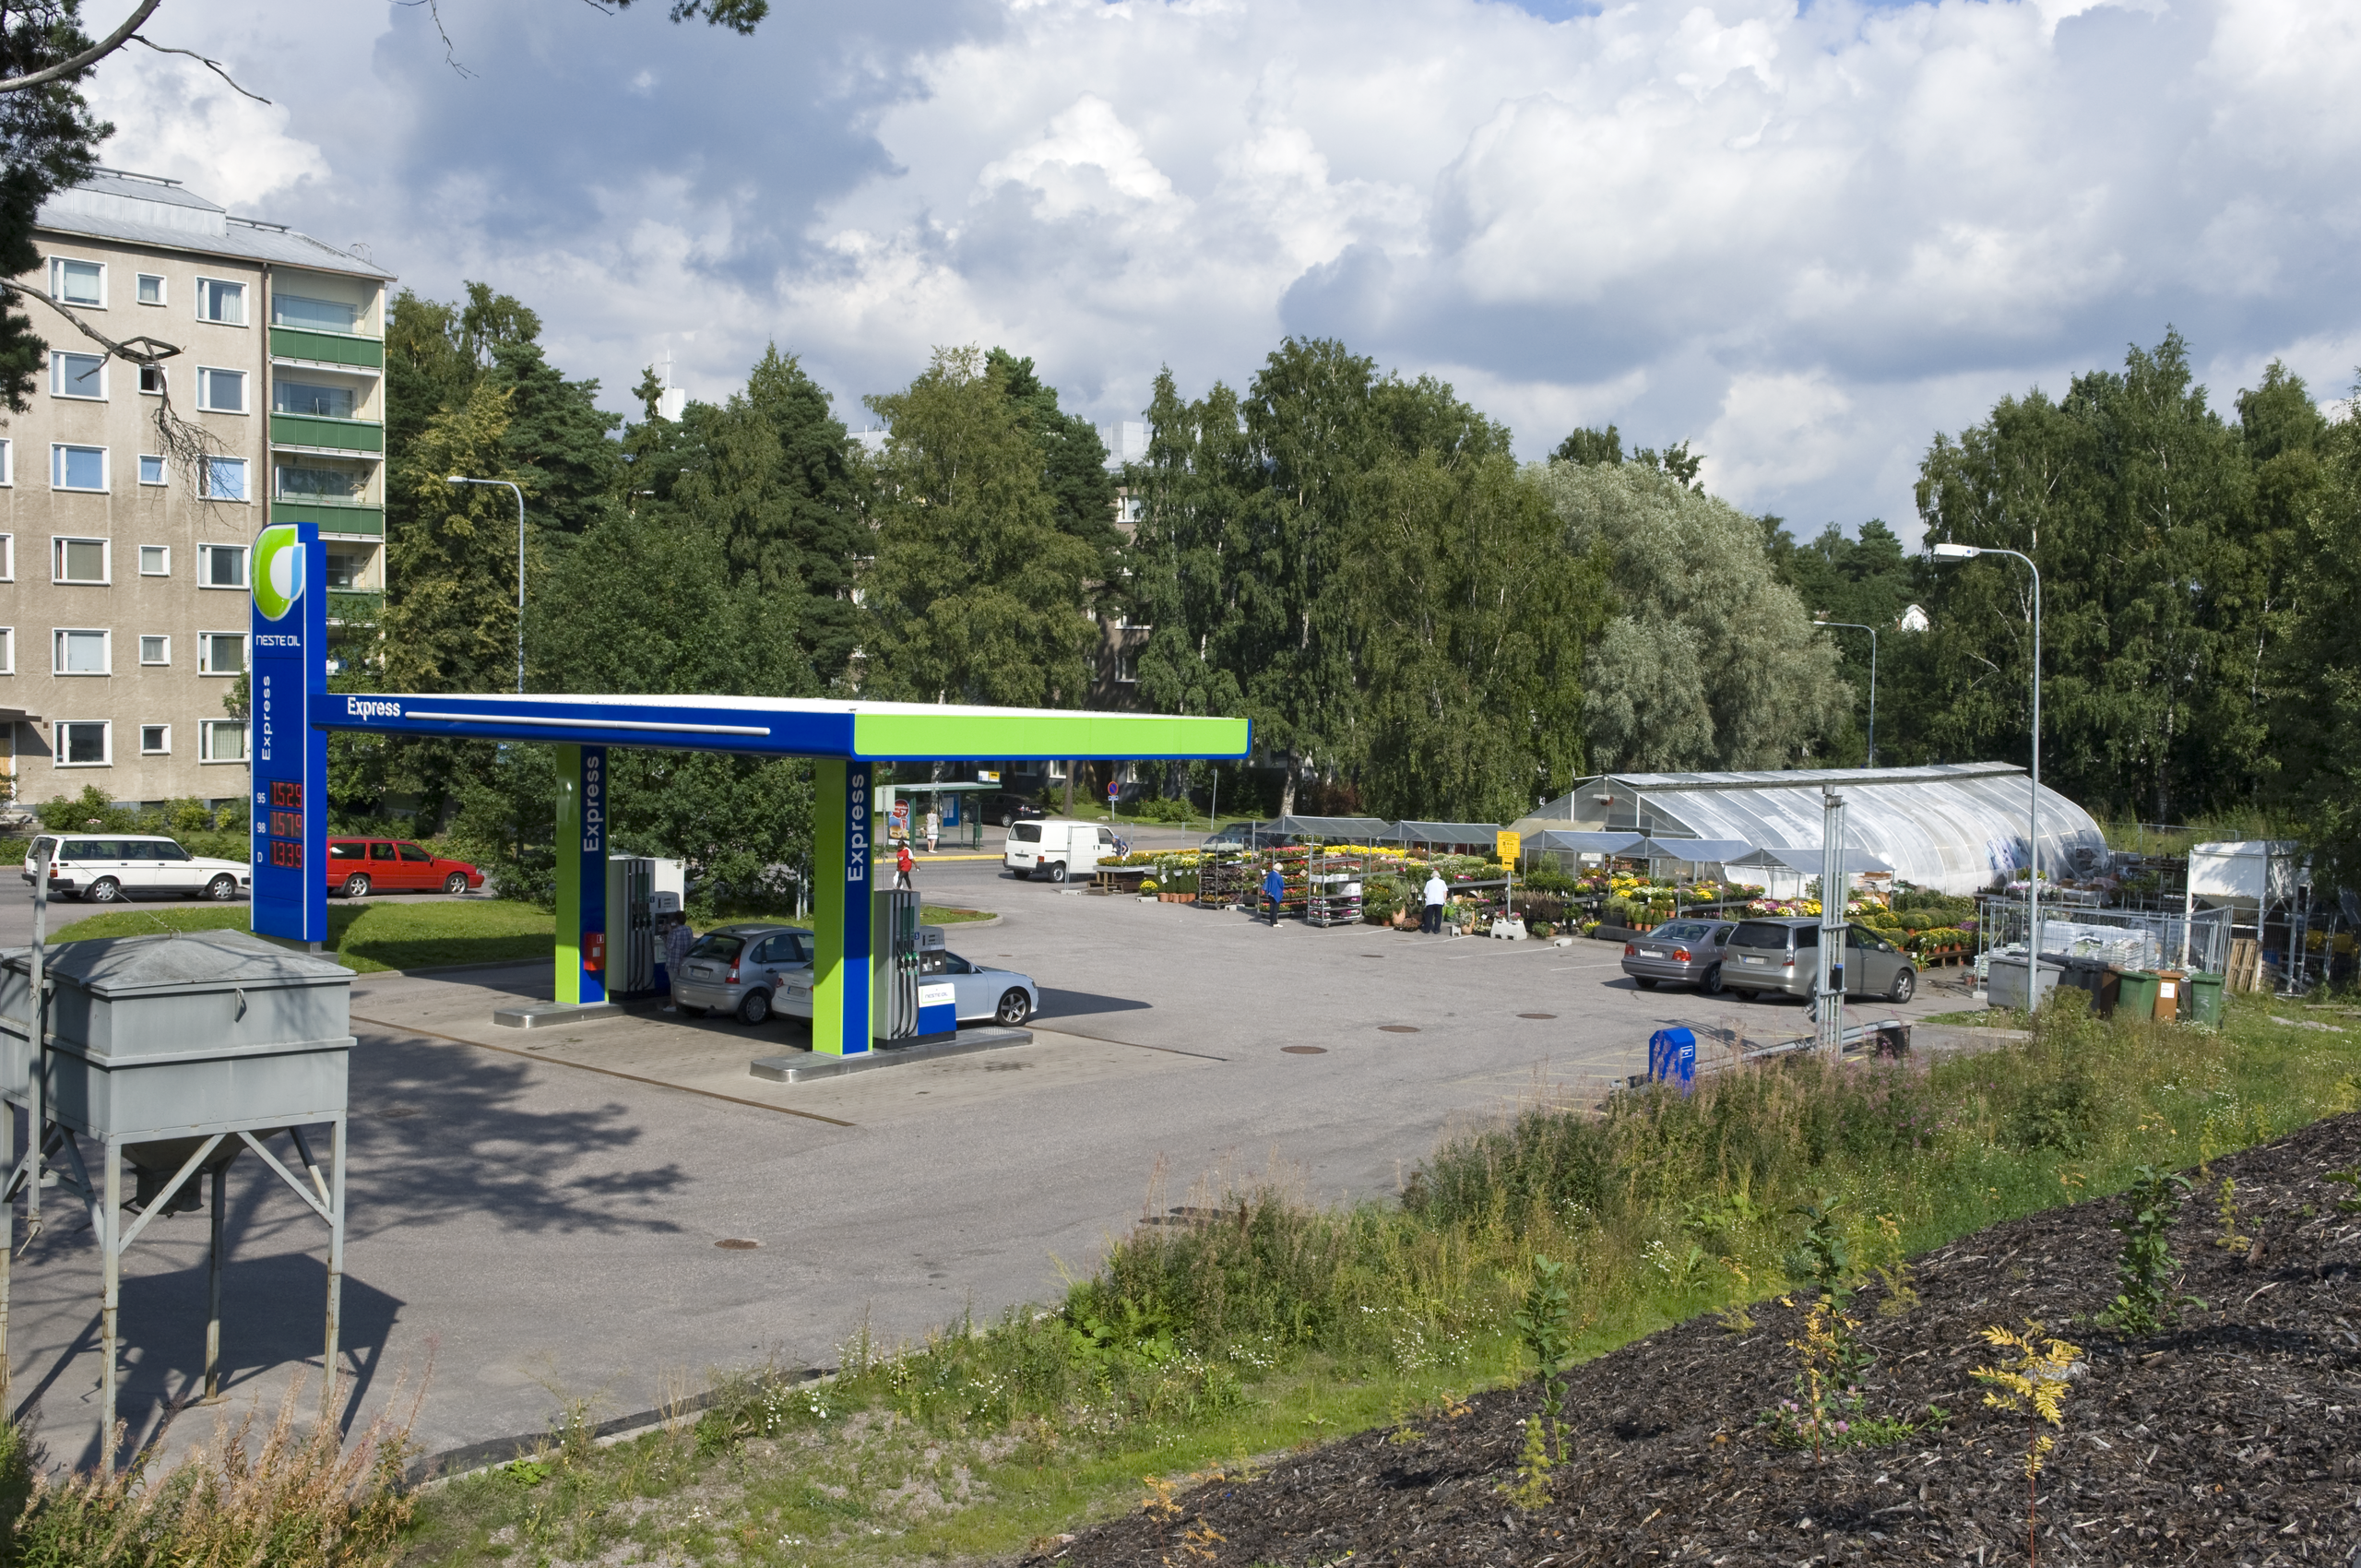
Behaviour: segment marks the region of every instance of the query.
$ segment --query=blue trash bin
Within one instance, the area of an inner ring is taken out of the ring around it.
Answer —
[[[1686,1094],[1693,1087],[1696,1061],[1696,1042],[1693,1031],[1685,1027],[1657,1030],[1649,1041],[1649,1077],[1654,1081],[1677,1083]]]

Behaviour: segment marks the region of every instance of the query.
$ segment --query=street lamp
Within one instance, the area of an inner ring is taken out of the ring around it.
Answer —
[[[2011,550],[1944,541],[1934,543],[1931,553],[1938,560],[1969,560],[1985,553],[2010,556],[2024,563],[2032,573],[2034,593],[2033,611],[2032,719],[2028,909],[2029,926],[2027,997],[2037,1006],[2039,1000],[2038,972],[2040,960],[2038,801],[2039,777],[2041,590],[2038,567],[2029,555]]]
[[[1871,653],[1868,737],[1868,766],[1873,768],[1875,765],[1875,720],[1877,651],[1877,632],[1873,626],[1857,624],[1816,620],[1813,624],[1817,626],[1864,630],[1869,635]]]
[[[517,545],[516,631],[516,691],[521,696],[525,687],[525,661],[524,640],[526,525],[524,498],[520,488],[515,482],[465,477],[455,474],[447,477],[446,482],[451,485],[504,486],[510,489],[516,496],[518,524]]]

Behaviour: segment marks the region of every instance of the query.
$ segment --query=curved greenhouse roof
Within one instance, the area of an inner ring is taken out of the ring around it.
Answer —
[[[1660,841],[1686,837],[1742,841],[1754,847],[1818,850],[1821,839],[1823,787],[1835,788],[1845,801],[1847,840],[1892,866],[1898,880],[1952,894],[1976,892],[2025,865],[2029,780],[2024,768],[2009,764],[1987,763],[1900,768],[1605,775],[1582,780],[1567,795],[1538,809],[1530,822],[1535,828],[1642,832]],[[2107,846],[2094,820],[2075,803],[2044,785],[2039,801],[2043,870],[2055,878],[2095,875],[2107,866]]]

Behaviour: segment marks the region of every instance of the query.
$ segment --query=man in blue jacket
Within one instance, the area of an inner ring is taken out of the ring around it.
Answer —
[[[1268,919],[1270,926],[1275,929],[1278,921],[1286,884],[1280,871],[1275,864],[1267,870],[1262,885],[1262,890],[1268,906]]]

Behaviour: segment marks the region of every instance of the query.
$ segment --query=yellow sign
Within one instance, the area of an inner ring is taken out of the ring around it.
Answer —
[[[1496,851],[1498,859],[1502,865],[1514,865],[1518,861],[1521,850],[1521,834],[1513,831],[1501,831],[1496,834]]]

